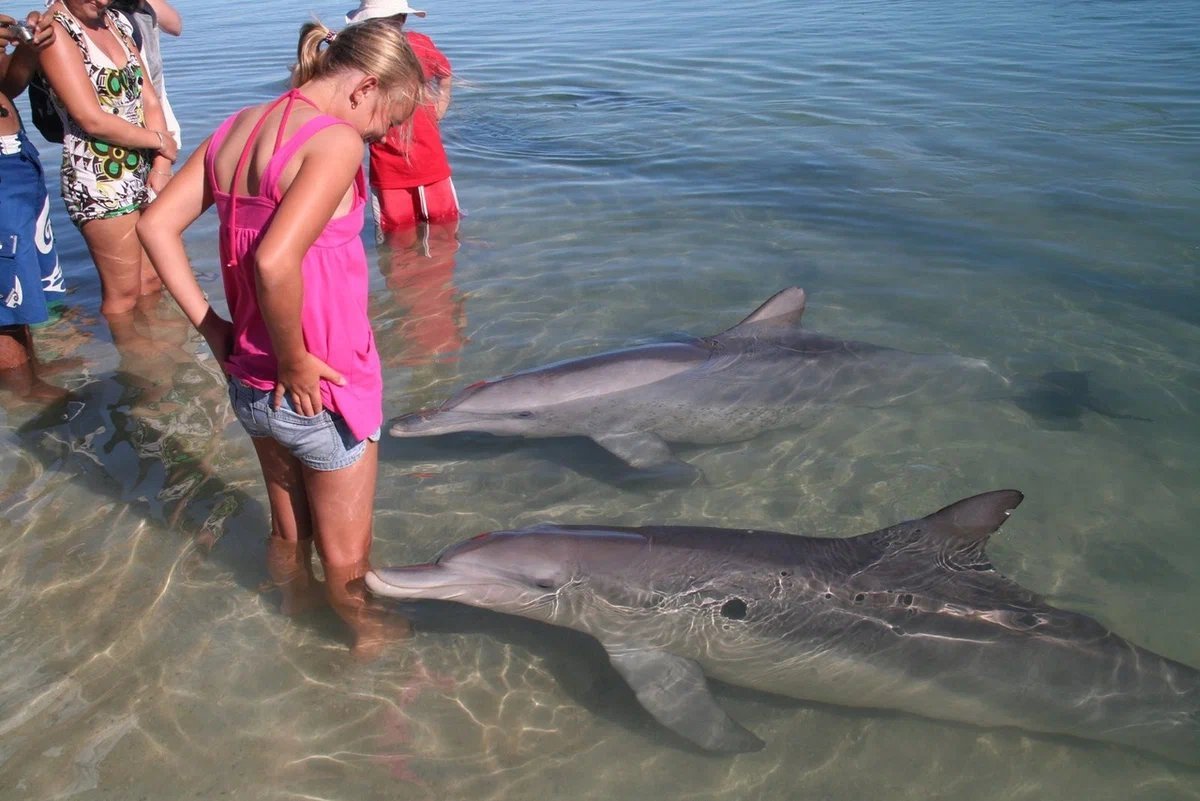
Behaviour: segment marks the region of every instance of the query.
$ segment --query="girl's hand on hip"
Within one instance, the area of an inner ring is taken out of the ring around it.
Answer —
[[[277,381],[273,396],[272,407],[278,409],[286,392],[292,403],[293,408],[297,413],[310,417],[319,414],[324,408],[321,398],[320,381],[325,380],[340,386],[346,383],[342,375],[324,362],[311,354],[307,353],[295,364],[280,362],[278,370]]]

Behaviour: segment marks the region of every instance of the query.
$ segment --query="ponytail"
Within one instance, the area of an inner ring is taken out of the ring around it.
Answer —
[[[307,22],[300,28],[300,37],[297,48],[297,63],[293,70],[292,81],[292,88],[300,86],[323,72],[322,67],[323,58],[328,52],[329,48],[322,50],[321,45],[334,33],[321,22]]]
[[[336,34],[321,22],[308,22],[301,27],[297,51],[297,63],[293,70],[292,87],[298,87],[312,80],[344,70],[356,70],[377,79],[382,90],[395,99],[406,96],[418,104],[425,101],[425,80],[422,66],[410,47],[400,26],[385,18],[374,18],[348,26]]]

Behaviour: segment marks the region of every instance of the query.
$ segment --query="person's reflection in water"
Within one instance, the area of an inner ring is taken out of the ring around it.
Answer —
[[[177,310],[159,293],[140,297],[135,307],[129,312],[105,315],[114,346],[120,355],[119,380],[129,387],[131,406],[151,417],[160,416],[164,411],[157,406],[172,389],[177,369],[196,362],[195,343],[187,350],[191,328]]]
[[[132,312],[104,316],[121,361],[111,381],[119,387],[116,398],[104,411],[112,430],[105,447],[117,462],[128,447],[138,466],[134,471],[113,471],[122,474],[126,498],[147,497],[155,511],[172,526],[177,525],[193,498],[210,496],[221,482],[217,480],[212,465],[226,440],[221,435],[233,419],[226,400],[224,378],[214,360],[200,357],[208,354],[173,302],[161,295],[143,296]],[[221,533],[220,526],[200,525],[196,531],[197,544],[205,551],[211,550]]]
[[[434,374],[443,370],[437,366],[455,363],[466,340],[464,332],[466,322],[465,301],[454,283],[456,255],[459,248],[458,225],[457,221],[443,224],[422,223],[415,227],[387,232],[379,247],[379,262],[390,296],[390,302],[373,310],[379,337],[380,356],[385,368],[417,368],[432,367]]]

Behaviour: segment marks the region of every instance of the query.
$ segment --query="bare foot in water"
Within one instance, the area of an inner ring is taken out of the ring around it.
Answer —
[[[409,639],[413,634],[411,623],[403,617],[375,610],[369,610],[358,623],[354,631],[355,643],[350,647],[351,656],[358,662],[369,662],[377,659],[391,643]]]
[[[267,550],[267,569],[270,580],[262,589],[278,588],[282,594],[281,611],[285,616],[293,617],[328,605],[324,585],[314,577],[311,560],[312,540],[291,541],[269,536]]]
[[[326,608],[328,604],[323,584],[314,580],[310,585],[303,587],[281,587],[282,595],[280,610],[282,614],[288,617],[298,616],[319,608]]]
[[[365,562],[347,566],[337,566],[325,565],[326,588],[329,600],[335,611],[351,628],[353,635],[352,656],[359,661],[370,661],[378,657],[390,643],[410,638],[412,634],[411,624],[404,618],[386,611],[373,604],[366,591],[363,578],[369,567]]]

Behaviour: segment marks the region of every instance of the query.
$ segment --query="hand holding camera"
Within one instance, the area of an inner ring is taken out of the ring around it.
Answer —
[[[11,41],[18,43],[31,43],[33,40],[33,27],[24,22],[17,22],[6,26],[7,34]]]
[[[54,41],[53,18],[35,11],[30,13],[24,21],[18,21],[6,15],[0,14],[0,39],[6,44],[22,45],[29,44],[36,50],[42,50]]]

